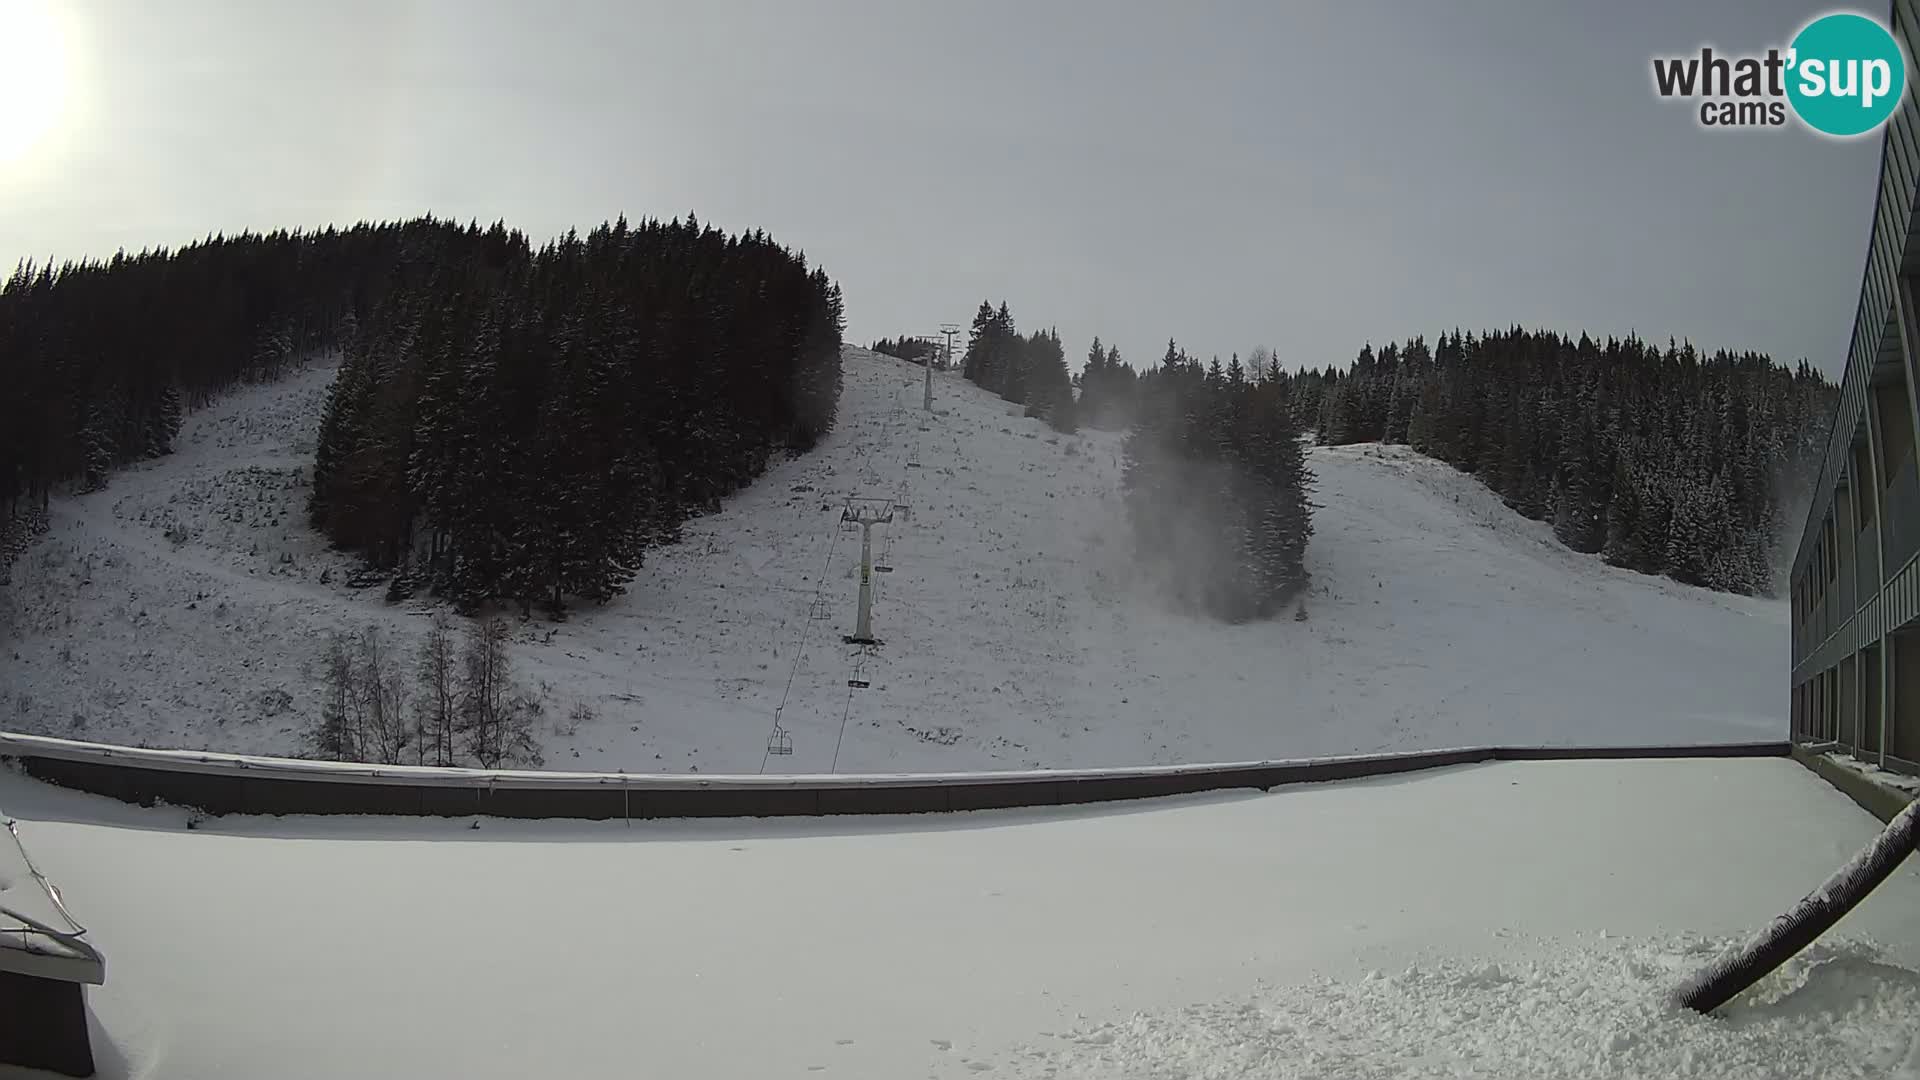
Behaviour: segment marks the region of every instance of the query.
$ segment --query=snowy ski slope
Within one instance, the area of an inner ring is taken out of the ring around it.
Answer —
[[[779,464],[715,515],[691,522],[681,546],[654,553],[625,598],[559,625],[522,625],[515,648],[524,678],[549,695],[540,733],[548,765],[638,771],[854,771],[1120,765],[1303,756],[1496,742],[1598,743],[1740,741],[1784,736],[1784,605],[1723,595],[1612,569],[1556,545],[1545,526],[1518,518],[1473,479],[1395,447],[1315,449],[1316,511],[1305,618],[1231,628],[1171,612],[1130,569],[1117,433],[1061,436],[951,374],[936,374],[935,414],[920,411],[922,369],[849,347],[839,426],[816,452]],[[432,601],[385,605],[380,589],[349,586],[350,564],[304,527],[313,436],[331,372],[316,367],[275,385],[247,389],[188,419],[177,454],[118,473],[107,491],[57,500],[50,533],[16,562],[0,605],[0,727],[79,738],[260,753],[294,753],[320,699],[316,661],[324,632],[375,623],[406,641],[420,634]],[[876,654],[841,643],[854,618],[860,536],[839,526],[847,496],[894,498],[904,509],[876,534]],[[794,742],[791,758],[765,754],[776,713]],[[574,728],[563,720],[574,701],[590,704],[597,719]]]

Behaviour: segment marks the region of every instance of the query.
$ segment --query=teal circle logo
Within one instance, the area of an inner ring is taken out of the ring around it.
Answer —
[[[1906,64],[1902,49],[1890,33],[1875,20],[1853,13],[1834,13],[1815,20],[1802,29],[1790,45],[1786,93],[1796,114],[1812,128],[1827,135],[1844,137],[1860,135],[1878,129],[1902,102],[1905,88]]]

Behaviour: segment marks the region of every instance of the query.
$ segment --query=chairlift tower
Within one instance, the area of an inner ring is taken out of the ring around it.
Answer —
[[[943,362],[948,368],[952,368],[953,356],[953,338],[959,329],[959,325],[954,323],[942,323],[941,332],[945,339]],[[925,411],[932,412],[932,402],[931,357],[929,355],[926,391],[923,406]]]
[[[934,342],[931,336],[921,336],[918,340],[922,342],[928,347],[922,358],[924,369],[924,385],[923,410],[932,411],[932,375],[936,358],[936,351]]]
[[[880,643],[873,637],[871,625],[872,580],[873,570],[871,532],[873,525],[892,522],[894,507],[892,501],[883,499],[849,499],[843,513],[842,522],[860,525],[862,532],[862,550],[857,621],[855,632],[844,639],[847,643],[872,646]]]

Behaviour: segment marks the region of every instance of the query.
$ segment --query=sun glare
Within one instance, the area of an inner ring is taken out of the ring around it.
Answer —
[[[0,94],[0,170],[22,163],[62,121],[70,91],[69,44],[65,28],[47,0],[0,0],[0,68],[7,90]]]

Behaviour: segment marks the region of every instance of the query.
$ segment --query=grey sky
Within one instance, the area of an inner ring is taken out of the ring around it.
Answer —
[[[1654,98],[1647,69],[1650,54],[1781,45],[1820,5],[1765,0],[1460,3],[821,2],[817,0],[563,3],[229,3],[68,0],[80,78],[71,124],[0,175],[0,258],[100,255],[225,231],[434,214],[517,224],[539,238],[614,216],[698,216],[726,228],[762,227],[823,265],[844,286],[854,341],[967,321],[981,298],[1008,299],[1021,329],[1057,325],[1076,364],[1096,332],[1144,367],[1172,335],[1201,355],[1272,345],[1289,367],[1347,361],[1363,341],[1514,323],[1756,349],[1840,370],[1863,265],[1879,139],[1831,142],[1795,129],[1727,135],[1699,131],[1687,106]]]

